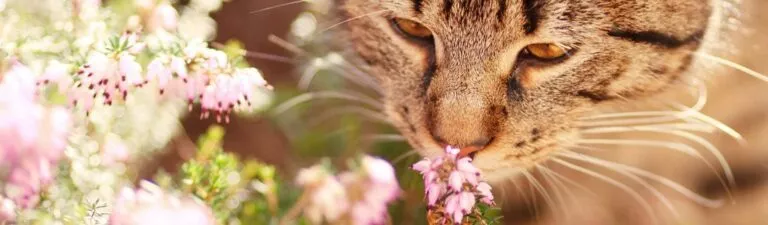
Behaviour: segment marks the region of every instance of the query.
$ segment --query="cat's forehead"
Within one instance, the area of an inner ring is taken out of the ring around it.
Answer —
[[[484,33],[502,32],[509,34],[531,34],[545,22],[551,26],[563,28],[569,25],[569,20],[575,19],[575,15],[583,14],[586,9],[583,5],[576,7],[567,0],[550,1],[546,0],[385,0],[380,2],[384,9],[393,12],[398,16],[415,19],[433,29],[449,32],[460,32],[464,30],[471,32],[484,31]],[[473,35],[469,33],[464,35]]]

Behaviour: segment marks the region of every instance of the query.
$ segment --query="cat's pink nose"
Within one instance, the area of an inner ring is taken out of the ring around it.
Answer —
[[[474,146],[471,146],[467,147],[461,148],[459,154],[458,153],[459,158],[468,156],[472,158],[474,158],[474,154],[482,150],[485,147]]]
[[[471,145],[467,146],[453,146],[451,147],[458,148],[460,149],[459,155],[458,153],[459,158],[468,156],[474,159],[474,155],[478,152],[482,150],[490,143],[492,139],[481,139],[483,140],[478,140],[472,143]],[[441,147],[445,148],[452,145],[445,144],[444,142],[440,141],[440,143]]]

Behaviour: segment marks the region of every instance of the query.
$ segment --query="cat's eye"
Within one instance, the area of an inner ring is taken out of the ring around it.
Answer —
[[[412,38],[423,39],[427,39],[432,38],[432,32],[428,28],[421,24],[415,21],[406,19],[398,18],[394,18],[393,23],[397,29],[405,35]]]
[[[549,61],[550,60],[555,60],[560,59],[565,57],[569,54],[567,49],[556,44],[548,43],[542,44],[533,44],[529,45],[525,48],[524,52],[530,56],[534,57],[537,59]]]

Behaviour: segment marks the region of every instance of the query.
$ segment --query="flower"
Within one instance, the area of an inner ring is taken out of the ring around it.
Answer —
[[[212,211],[208,206],[202,204],[193,197],[170,195],[172,194],[166,193],[157,186],[147,181],[142,181],[138,190],[128,188],[124,188],[119,195],[109,220],[109,225],[155,225],[176,224],[199,225],[211,225],[216,223]]]
[[[353,202],[352,213],[352,218],[353,224],[361,225],[376,224],[385,224],[387,217],[387,205],[396,199],[400,193],[400,189],[392,166],[384,160],[368,156],[364,156],[361,161],[363,176],[346,184],[348,188],[364,189],[357,191],[364,193]]]
[[[15,210],[16,206],[15,206],[14,202],[9,199],[6,199],[1,196],[0,197],[0,224],[8,223],[10,224],[15,220],[16,214]]]
[[[21,208],[31,208],[39,202],[39,193],[42,189],[53,181],[53,171],[62,155],[67,143],[67,135],[71,126],[70,118],[68,112],[60,107],[46,107],[38,103],[35,81],[35,76],[31,70],[15,60],[10,60],[10,69],[0,75],[0,104],[0,159],[3,163],[2,167],[8,171],[8,176],[4,178],[5,182],[5,195]]]
[[[301,171],[297,177],[297,183],[305,188],[305,195],[309,196],[309,200],[304,210],[304,214],[312,223],[321,224],[325,221],[331,224],[353,224],[357,225],[384,224],[387,219],[387,205],[396,199],[401,192],[392,166],[384,160],[368,156],[361,158],[360,170],[354,171],[346,171],[334,177],[321,166],[315,166]]]
[[[470,157],[458,158],[459,149],[447,147],[445,156],[433,159],[424,159],[412,165],[412,169],[421,173],[424,178],[426,200],[431,214],[438,215],[438,222],[442,224],[445,223],[462,224],[464,220],[465,216],[472,216],[476,218],[480,217],[473,209],[478,202],[489,205],[495,205],[491,191],[491,187],[485,182],[480,181],[481,173],[471,162]]]
[[[304,209],[304,214],[309,220],[315,224],[320,224],[324,221],[337,221],[347,210],[347,204],[346,193],[344,187],[337,178],[328,173],[321,165],[317,165],[299,172],[296,182],[305,188],[308,198],[307,206]]]
[[[115,163],[126,162],[130,157],[130,152],[126,145],[117,137],[113,135],[109,135],[103,146],[102,155],[102,159],[106,165],[114,165]]]
[[[205,44],[193,43],[185,47],[183,56],[166,55],[157,57],[148,65],[147,82],[156,84],[161,94],[165,94],[167,89],[174,87],[182,91],[178,94],[186,98],[190,112],[197,101],[202,109],[200,118],[205,119],[213,115],[218,122],[229,122],[229,116],[233,111],[251,107],[254,96],[258,88],[271,89],[258,70],[254,68],[235,68],[229,62],[225,53],[217,50],[209,49]]]

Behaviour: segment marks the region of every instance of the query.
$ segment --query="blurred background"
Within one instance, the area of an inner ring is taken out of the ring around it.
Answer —
[[[722,188],[716,176],[698,161],[669,151],[656,151],[645,148],[635,149],[628,148],[596,153],[613,161],[634,165],[664,176],[708,197],[727,200],[723,207],[709,208],[695,203],[671,190],[659,186],[660,191],[668,196],[688,224],[768,224],[768,165],[764,160],[768,159],[768,84],[733,69],[714,67],[718,63],[712,62],[712,70],[704,69],[712,77],[707,81],[709,102],[704,112],[743,134],[749,145],[742,147],[727,135],[718,133],[706,136],[726,157],[736,174],[737,185],[730,194]],[[419,158],[410,153],[410,147],[398,138],[396,131],[348,101],[315,99],[280,112],[256,119],[238,118],[226,126],[225,149],[275,165],[288,177],[299,168],[316,163],[320,158],[329,157],[339,164],[357,152],[364,151],[396,161],[403,188],[409,190],[404,201],[392,209],[395,224],[424,224],[420,177],[404,168]],[[225,4],[221,10],[213,15],[218,25],[217,44],[237,40],[250,52],[249,63],[263,71],[266,79],[276,87],[277,97],[276,106],[308,91],[298,89],[301,77],[308,70],[320,68],[309,91],[354,89],[332,69],[323,67],[317,58],[329,60],[327,43],[322,40],[304,41],[292,28],[314,24],[319,29],[329,24],[323,20],[321,12],[332,6],[318,6],[308,9],[304,3],[260,11],[269,7],[289,2],[289,0],[235,0]],[[561,210],[554,210],[529,189],[505,191],[499,194],[509,200],[503,204],[506,224],[652,224],[642,209],[625,193],[603,182],[571,172],[558,171],[582,184],[589,191],[575,188],[570,190],[576,201],[566,201]],[[768,73],[768,52],[768,17],[764,13],[768,8],[768,0],[744,0],[739,7],[741,18],[737,33],[729,35],[727,52],[718,55],[762,73]],[[214,121],[200,120],[193,116],[184,121],[186,135],[175,139],[164,157],[158,159],[158,166],[173,172],[192,153],[193,143]],[[669,212],[649,193],[641,193],[661,215]],[[307,51],[299,54],[278,44],[282,41],[290,42]],[[559,219],[562,210],[570,214],[567,220]],[[158,168],[147,168],[148,175]],[[588,192],[600,193],[596,197]],[[304,23],[295,22],[298,17]],[[360,93],[369,94],[363,88]],[[317,12],[310,16],[306,12]]]

